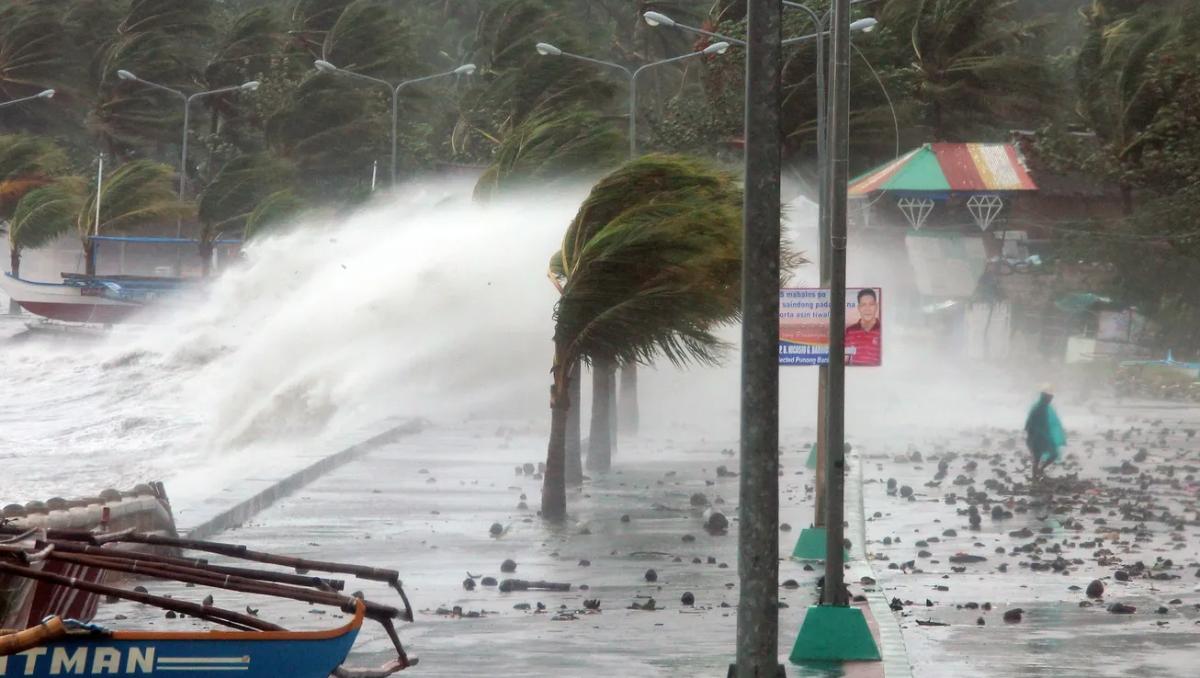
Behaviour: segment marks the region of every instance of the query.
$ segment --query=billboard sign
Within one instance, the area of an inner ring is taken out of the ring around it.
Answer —
[[[780,366],[801,365],[823,365],[829,362],[828,332],[829,327],[830,291],[818,288],[786,288],[780,290],[780,315],[779,362]],[[848,288],[846,295],[846,327],[842,328],[846,341],[846,366],[880,366],[882,362],[882,297],[881,288]]]

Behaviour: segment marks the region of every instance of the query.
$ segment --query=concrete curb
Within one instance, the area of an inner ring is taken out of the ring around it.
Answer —
[[[182,532],[188,539],[208,539],[217,534],[240,526],[282,498],[302,488],[313,481],[335,469],[360,458],[368,452],[406,436],[421,432],[425,427],[425,421],[415,419],[324,458],[276,482],[249,498],[205,521]]]
[[[870,563],[866,548],[866,517],[864,497],[862,459],[855,453],[846,459],[851,468],[852,480],[846,483],[845,504],[848,522],[857,530],[852,545],[848,583],[855,582],[866,576],[876,581],[875,587],[864,587],[864,592],[868,600],[868,605],[879,629],[880,645],[879,649],[882,657],[885,678],[912,678],[912,669],[900,626],[890,608],[890,604]]]

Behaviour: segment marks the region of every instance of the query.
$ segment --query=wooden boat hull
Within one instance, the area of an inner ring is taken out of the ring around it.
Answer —
[[[174,521],[169,502],[160,484],[141,485],[128,492],[105,491],[101,497],[73,500],[53,499],[47,502],[32,502],[23,506],[13,504],[6,507],[0,515],[14,527],[25,529],[42,528],[92,531],[134,529],[164,535],[176,535]],[[51,615],[89,621],[94,615],[99,601],[97,596],[83,591],[18,577],[0,576],[0,628],[25,628]],[[94,568],[62,562],[39,563],[42,570],[92,583],[105,583],[108,573]]]
[[[106,631],[79,634],[49,641],[19,653],[0,657],[0,677],[31,676],[37,678],[66,675],[100,675],[121,678],[160,676],[199,678],[327,678],[348,656],[363,622],[363,609],[362,605],[352,621],[339,629],[311,632],[193,632],[161,633]]]
[[[6,272],[0,279],[0,285],[6,294],[28,312],[53,320],[82,323],[113,324],[127,321],[144,309],[144,305],[105,297],[87,295],[84,288],[65,284],[33,282],[14,277]]]

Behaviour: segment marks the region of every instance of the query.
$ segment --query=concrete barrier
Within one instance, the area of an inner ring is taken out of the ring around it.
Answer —
[[[247,499],[201,523],[183,531],[186,537],[192,539],[208,539],[217,534],[240,526],[278,501],[333,470],[358,459],[370,451],[409,435],[417,434],[424,429],[426,424],[425,420],[415,419],[375,436],[365,441],[324,458],[276,482]]]

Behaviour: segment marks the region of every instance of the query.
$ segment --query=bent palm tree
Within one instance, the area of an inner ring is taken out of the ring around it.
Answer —
[[[98,195],[94,186],[80,182],[81,187],[87,185],[79,209],[74,216],[74,225],[81,239],[85,253],[86,271],[88,275],[95,275],[95,245],[91,235],[127,229],[186,216],[192,211],[191,206],[178,200],[173,184],[174,170],[169,166],[148,160],[137,160],[121,166],[105,179]],[[101,205],[97,213],[97,199]]]
[[[266,153],[259,153],[240,156],[226,164],[214,179],[205,189],[199,201],[198,216],[201,223],[199,246],[202,274],[207,277],[210,268],[214,243],[221,232],[243,231],[250,216],[268,197],[292,186],[294,179],[294,171],[291,165]]]
[[[676,365],[717,363],[724,344],[711,332],[717,325],[737,317],[740,292],[741,238],[741,194],[731,175],[710,169],[697,161],[661,156],[648,156],[630,163],[597,184],[565,235],[561,251],[552,259],[551,269],[563,291],[555,309],[553,380],[551,395],[552,423],[542,501],[543,516],[553,519],[565,518],[565,448],[571,372],[582,359],[595,365],[647,361],[660,354]]]
[[[44,137],[19,135],[0,135],[0,218],[10,217],[18,202],[24,194],[33,189],[51,183],[54,177],[65,172],[68,164],[66,154],[52,141]]]
[[[24,249],[41,247],[71,229],[81,208],[86,190],[83,179],[79,177],[63,177],[54,183],[31,190],[20,199],[13,214],[9,229],[11,272],[14,277],[19,277],[21,254]]]
[[[247,217],[244,232],[244,240],[250,240],[262,236],[278,228],[283,222],[301,212],[307,207],[307,203],[291,189],[284,189],[266,196],[251,212]]]

